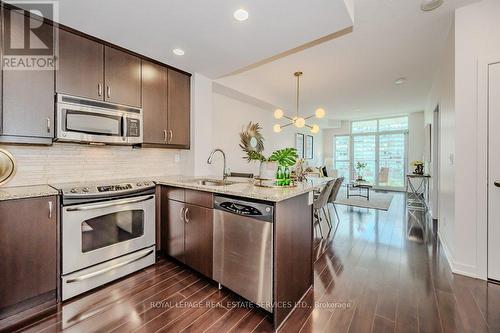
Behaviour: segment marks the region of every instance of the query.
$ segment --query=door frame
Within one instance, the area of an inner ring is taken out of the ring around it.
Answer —
[[[498,55],[479,58],[477,71],[478,75],[477,106],[477,118],[476,131],[477,135],[476,158],[476,200],[475,204],[476,208],[476,219],[477,223],[476,228],[477,232],[476,237],[476,265],[477,277],[487,281],[488,277],[488,153],[489,149],[488,144],[489,135],[488,130],[489,98],[489,66],[493,64],[500,63],[500,54]]]

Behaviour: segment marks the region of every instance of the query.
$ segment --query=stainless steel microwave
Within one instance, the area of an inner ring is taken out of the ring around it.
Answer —
[[[58,94],[56,104],[56,141],[76,142],[87,143],[98,143],[128,145],[139,144],[143,142],[143,116],[142,109],[133,107],[98,101],[68,95]]]

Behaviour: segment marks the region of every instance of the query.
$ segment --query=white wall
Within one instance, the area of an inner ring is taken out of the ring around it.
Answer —
[[[335,149],[334,140],[335,136],[342,135],[350,135],[351,131],[351,122],[347,120],[341,120],[339,128],[330,128],[323,130],[323,152],[325,164],[328,170],[334,170],[334,161]]]
[[[213,117],[212,84],[211,80],[202,75],[195,73],[192,78],[192,102],[191,141],[192,143],[190,152],[192,161],[192,174],[198,176],[209,175],[211,171],[210,167],[206,162],[210,152],[213,148],[213,134],[214,130]],[[191,175],[186,170],[185,175]]]
[[[263,129],[262,133],[264,137],[265,150],[264,154],[267,156],[275,150],[290,147],[295,147],[295,137],[296,129],[292,127],[284,128],[281,133],[274,133],[272,128],[276,121],[273,117],[272,111],[264,109],[259,107],[218,93],[213,93],[213,118],[212,122],[214,126],[212,143],[214,148],[220,148],[225,151],[227,159],[228,168],[234,172],[250,172],[258,175],[259,162],[253,162],[249,163],[243,158],[244,154],[239,146],[240,141],[239,134],[249,122],[258,122]],[[322,164],[322,135],[320,133],[314,136],[315,152],[314,160],[309,161],[310,166],[317,166]],[[211,174],[219,174],[222,168],[221,163],[221,157],[216,157]],[[301,132],[311,134],[306,131]]]
[[[478,223],[476,213],[478,209],[476,199],[479,194],[476,189],[476,181],[477,167],[476,156],[478,137],[477,129],[478,107],[477,85],[478,75],[478,61],[485,57],[500,55],[500,0],[484,0],[478,3],[463,7],[456,11],[455,22],[455,107],[456,145],[457,149],[455,159],[456,168],[455,227],[455,235],[454,262],[456,270],[471,275],[476,275],[479,269],[477,249],[479,245],[477,241],[477,233]]]
[[[415,112],[408,115],[408,137],[407,170],[409,172],[413,171],[413,169],[410,165],[412,161],[418,160],[423,161],[424,156],[425,134],[424,112],[423,111],[419,112]]]
[[[454,237],[455,217],[455,168],[454,164],[455,142],[455,92],[454,88],[455,76],[455,32],[452,26],[447,39],[443,54],[442,55],[440,68],[434,81],[433,86],[429,95],[425,113],[425,123],[433,125],[433,113],[438,103],[440,107],[439,116],[440,148],[439,161],[432,160],[427,167],[432,176],[430,185],[431,197],[431,211],[433,218],[437,218],[439,223],[438,231],[447,256],[453,267],[454,247],[455,241]],[[439,174],[432,174],[434,163],[439,163]],[[432,141],[438,138],[432,137]],[[439,193],[436,192],[439,187]],[[434,209],[438,205],[438,209]]]

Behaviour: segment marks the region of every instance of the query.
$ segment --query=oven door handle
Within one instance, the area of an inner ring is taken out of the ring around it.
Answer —
[[[154,252],[154,251],[155,250],[152,249],[141,252],[139,257],[123,262],[117,264],[100,270],[73,278],[67,280],[66,283],[72,283],[88,279],[96,276],[101,275],[107,272],[127,265],[144,258],[148,256]]]
[[[121,200],[108,203],[91,205],[89,206],[71,207],[67,208],[67,211],[86,211],[90,210],[106,208],[116,206],[135,203],[138,203],[149,200],[154,198],[154,196],[149,196],[145,198],[135,199]]]

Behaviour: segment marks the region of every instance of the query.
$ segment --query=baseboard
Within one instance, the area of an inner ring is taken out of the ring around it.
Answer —
[[[467,265],[459,263],[454,263],[454,266],[452,270],[453,273],[473,278],[477,279],[481,279],[480,278],[476,272],[476,268],[475,266]]]
[[[453,273],[477,279],[483,279],[476,273],[477,269],[475,266],[464,264],[457,262],[455,262],[451,251],[443,237],[441,235],[439,228],[438,229],[438,237],[444,251],[445,257]]]
[[[448,246],[445,240],[441,235],[439,228],[438,227],[438,232],[437,232],[439,240],[441,244],[444,251],[445,257],[452,271],[454,270],[454,266],[453,257],[451,251]]]

